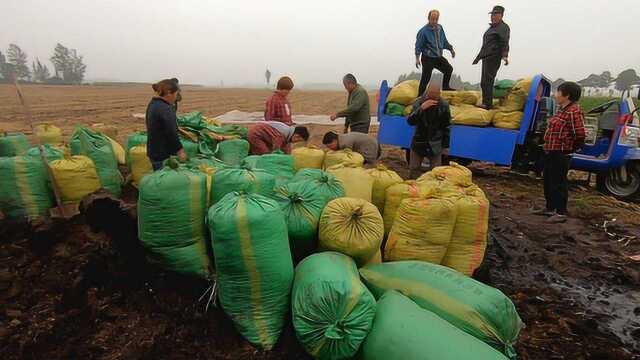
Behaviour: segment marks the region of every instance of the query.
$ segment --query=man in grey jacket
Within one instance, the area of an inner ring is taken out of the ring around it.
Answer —
[[[487,109],[491,109],[493,105],[493,89],[496,76],[503,60],[506,67],[509,63],[508,57],[509,53],[510,27],[503,21],[503,17],[505,9],[501,6],[495,6],[491,13],[491,23],[489,29],[484,33],[482,48],[472,64],[476,65],[482,59],[482,69],[481,84],[483,103],[483,107]]]
[[[327,132],[324,136],[323,143],[326,147],[334,151],[345,149],[350,149],[362,155],[365,161],[365,167],[375,167],[381,154],[380,146],[375,138],[366,134],[356,132],[352,132],[345,134],[338,134],[334,132]]]

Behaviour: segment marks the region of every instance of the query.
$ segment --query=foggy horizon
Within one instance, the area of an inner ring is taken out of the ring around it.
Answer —
[[[87,65],[86,80],[102,79],[118,81],[149,82],[176,76],[184,83],[214,86],[246,86],[264,83],[264,72],[268,67],[272,73],[272,84],[280,75],[290,75],[298,85],[340,83],[343,75],[351,71],[362,84],[377,85],[382,80],[395,81],[400,74],[414,72],[414,46],[416,33],[426,22],[426,12],[433,7],[441,11],[440,21],[457,54],[455,59],[444,53],[464,81],[478,83],[480,78],[480,66],[470,65],[481,46],[482,35],[488,26],[489,11],[496,2],[482,0],[458,2],[405,0],[401,2],[381,1],[345,1],[329,0],[311,3],[287,0],[273,0],[265,4],[242,0],[233,2],[196,0],[179,2],[162,0],[150,3],[139,0],[90,3],[77,1],[5,0],[0,19],[0,50],[4,53],[11,42],[18,45],[29,55],[29,64],[38,57],[53,72],[49,59],[57,42],[79,51]],[[506,7],[505,20],[511,27],[510,65],[501,67],[498,77],[503,78],[520,78],[542,73],[553,79],[581,80],[591,74],[609,70],[614,76],[626,68],[638,69],[640,51],[637,21],[640,16],[640,9],[630,0],[617,1],[613,7],[591,6],[597,2],[571,0],[526,2],[511,0],[498,2]]]

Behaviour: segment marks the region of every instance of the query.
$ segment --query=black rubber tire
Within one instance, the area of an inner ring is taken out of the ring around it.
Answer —
[[[597,174],[596,179],[596,184],[598,191],[607,194],[611,195],[619,199],[627,201],[636,199],[640,198],[640,184],[636,183],[635,189],[630,189],[629,194],[622,194],[621,192],[612,190],[612,187],[610,183],[610,179],[613,175],[613,170]],[[627,165],[627,169],[635,179],[640,179],[640,162],[636,161]]]

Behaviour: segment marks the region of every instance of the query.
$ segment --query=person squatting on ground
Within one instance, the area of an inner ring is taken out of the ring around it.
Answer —
[[[381,149],[376,139],[369,135],[357,132],[352,132],[344,134],[338,134],[334,132],[327,132],[323,138],[323,145],[324,145],[331,150],[336,151],[344,149],[349,149],[362,155],[365,161],[364,165],[368,168],[377,166],[377,162],[381,155]]]
[[[250,127],[248,131],[247,137],[250,144],[250,151],[252,155],[259,155],[268,154],[273,152],[279,150],[287,154],[291,153],[291,143],[306,142],[309,137],[309,133],[306,127],[302,126],[290,126],[278,121],[266,121],[260,122]]]
[[[414,179],[420,176],[422,163],[425,157],[429,159],[429,169],[442,165],[442,154],[448,152],[450,132],[449,128],[451,120],[450,108],[448,103],[440,97],[440,88],[436,85],[431,84],[429,87],[426,94],[417,99],[413,106],[413,111],[407,119],[408,124],[416,127],[411,146],[409,166],[410,168],[410,178]]]
[[[571,158],[570,154],[581,148],[585,140],[584,115],[577,101],[581,98],[581,89],[578,84],[571,82],[565,82],[558,87],[555,96],[558,107],[557,113],[549,121],[544,137],[545,162],[543,175],[544,179],[544,192],[546,203],[546,209],[534,209],[534,213],[550,216],[548,222],[559,223],[566,221],[567,216],[568,190],[569,185],[567,177]]]
[[[371,120],[370,111],[370,105],[368,93],[361,85],[359,85],[354,75],[348,74],[343,77],[343,84],[349,95],[348,96],[347,108],[330,116],[331,121],[334,121],[338,118],[346,117],[344,132],[358,132],[368,134]]]
[[[453,59],[455,56],[455,52],[452,46],[447,39],[443,27],[438,23],[440,15],[439,10],[430,10],[427,16],[429,23],[420,29],[417,35],[415,46],[416,68],[423,68],[418,95],[422,95],[430,81],[432,74],[434,68],[443,73],[443,90],[453,90],[450,86],[450,82],[453,72],[453,68],[443,55],[443,50],[449,50]]]
[[[495,6],[491,12],[491,21],[489,29],[484,34],[482,48],[473,62],[474,66],[482,59],[482,68],[481,83],[483,107],[490,110],[493,106],[493,93],[495,78],[503,60],[506,67],[509,63],[508,57],[509,53],[510,28],[503,20],[505,8],[501,6]]]
[[[161,169],[165,160],[172,156],[177,155],[182,162],[187,161],[187,156],[179,139],[176,113],[174,107],[177,98],[179,94],[180,89],[175,79],[166,79],[152,85],[152,87],[156,94],[151,100],[147,107],[145,120],[148,138],[147,143],[147,155],[151,162],[154,171]]]
[[[276,90],[268,99],[266,102],[264,116],[265,121],[277,121],[289,125],[293,125],[291,105],[288,100],[288,95],[294,87],[294,83],[290,77],[284,76],[279,79],[277,83]]]

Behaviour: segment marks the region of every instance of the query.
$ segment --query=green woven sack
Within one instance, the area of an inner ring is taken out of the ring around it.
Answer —
[[[198,156],[199,151],[199,147],[198,143],[185,139],[181,138],[180,141],[186,154],[188,158],[193,158]]]
[[[390,291],[383,294],[378,302],[374,323],[371,330],[362,346],[362,360],[387,360],[391,359],[414,360],[507,360],[504,355],[470,335],[458,329],[432,312],[423,309],[407,297],[395,291]]]
[[[139,186],[138,211],[138,219],[139,237],[149,254],[151,260],[166,269],[180,273],[207,279],[212,276],[212,266],[207,247],[207,239],[205,222],[206,210],[206,176],[198,171],[179,166],[175,160],[170,159],[167,166],[160,170],[147,175],[142,180]]]
[[[306,182],[292,183],[281,187],[277,187],[275,191],[275,198],[283,211],[288,227],[289,240],[294,262],[298,262],[313,252],[317,246],[318,223],[322,212],[327,203],[326,198],[320,193],[316,191],[316,185],[311,181]]]
[[[0,157],[0,209],[8,218],[17,218],[26,217],[32,219],[43,216],[46,216],[49,210],[53,205],[52,196],[47,184],[48,178],[45,167],[40,159],[29,156],[19,156],[17,157]]]
[[[498,290],[477,281],[447,267],[419,261],[402,261],[367,266],[359,270],[363,280],[377,299],[388,290],[396,290],[409,297],[423,308],[433,312],[459,329],[496,348],[512,359],[517,355],[513,348],[523,324],[514,305],[508,297]]]
[[[60,160],[64,158],[64,150],[59,147],[52,146],[48,144],[44,144],[43,147],[45,158],[47,162],[51,162],[55,160]],[[40,147],[32,147],[27,151],[26,155],[35,159],[41,162],[40,151]]]
[[[258,194],[243,194],[235,192],[227,195],[209,210],[208,219],[215,259],[220,302],[223,308],[232,320],[240,333],[251,343],[264,349],[269,350],[275,345],[284,327],[289,309],[291,287],[293,279],[293,268],[287,236],[287,228],[283,214],[275,201]]]
[[[501,80],[496,82],[494,86],[494,98],[502,98],[506,97],[510,90],[513,88],[517,81],[509,80],[504,79],[506,80]]]
[[[310,256],[297,265],[292,295],[292,315],[296,336],[307,352],[317,359],[351,359],[357,352],[372,326],[376,310],[376,302],[373,296],[361,282],[359,278],[356,265],[350,257],[336,252],[325,252]],[[401,357],[385,359],[401,359]]]
[[[258,193],[267,196],[272,197],[274,193],[275,183],[275,177],[262,170],[253,170],[245,168],[233,167],[235,168],[227,168],[214,172],[211,190],[211,204],[214,204],[221,200],[226,194],[237,191],[242,191],[250,193]]]
[[[248,156],[249,152],[249,144],[247,140],[241,139],[233,139],[219,142],[216,157],[224,162],[229,165],[240,165],[243,159]]]
[[[4,134],[0,134],[0,157],[10,157],[24,155],[31,146],[27,138],[24,134],[20,133],[6,133]]]
[[[341,182],[333,175],[318,169],[304,169],[297,172],[291,182],[292,183],[312,181],[315,186],[315,191],[325,197],[326,203],[338,198],[346,196],[344,188]]]
[[[148,137],[146,132],[136,132],[131,134],[127,137],[126,148],[126,161],[128,166],[130,166],[130,155],[129,155],[131,148],[141,145],[145,145],[146,147]],[[73,149],[72,152],[73,155]]]
[[[202,165],[206,167],[218,169],[220,170],[226,168],[226,164],[221,161],[215,158],[212,158],[201,155],[197,155],[196,157],[190,158],[188,163],[193,166],[199,167],[198,166]]]
[[[121,173],[119,172],[117,159],[113,149],[111,141],[105,136],[100,133],[94,131],[83,127],[77,127],[74,133],[80,139],[80,154],[88,157],[94,162],[102,187],[109,191],[114,197],[119,197],[121,193],[121,188],[123,181]]]
[[[403,116],[404,111],[406,106],[401,104],[391,103],[387,103],[387,108],[386,113],[387,115],[398,116]]]

